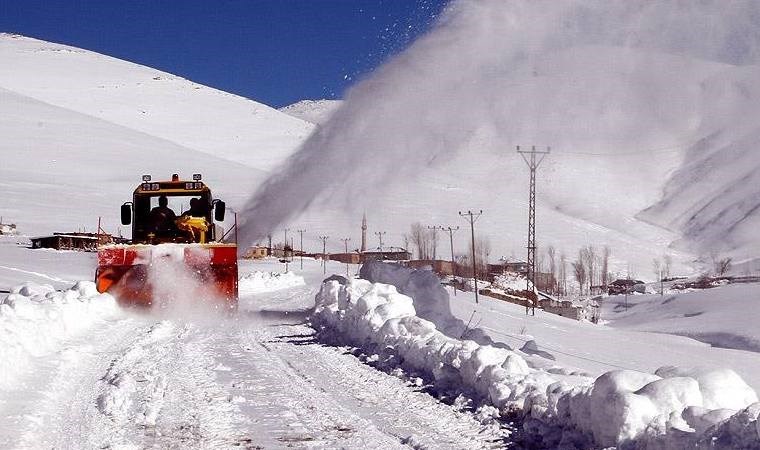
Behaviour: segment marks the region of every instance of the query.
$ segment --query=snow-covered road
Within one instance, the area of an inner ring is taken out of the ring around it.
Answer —
[[[50,354],[38,355],[21,372],[18,382],[2,391],[0,398],[0,448],[281,448],[288,447],[337,448],[484,448],[504,446],[504,430],[497,426],[482,423],[470,412],[440,402],[406,380],[369,367],[343,348],[322,346],[313,340],[313,330],[303,323],[308,309],[313,303],[315,285],[309,284],[255,294],[241,300],[241,309],[235,317],[191,319],[120,312],[96,321],[88,329],[62,341]]]

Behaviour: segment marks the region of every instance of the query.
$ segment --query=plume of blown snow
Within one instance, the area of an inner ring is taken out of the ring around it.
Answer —
[[[706,77],[721,66],[756,64],[760,55],[760,4],[751,0],[686,2],[612,1],[573,0],[558,2],[549,1],[453,0],[429,32],[356,85],[346,94],[344,103],[253,196],[244,207],[240,235],[242,243],[253,243],[293,216],[326,199],[354,208],[370,206],[387,184],[402,181],[465,152],[474,144],[502,149],[520,143],[551,144],[555,149],[582,148],[589,150],[617,151],[677,144],[677,139],[694,131],[699,100],[692,88],[702,80],[690,72]],[[562,85],[563,73],[555,73],[551,64],[542,64],[542,56],[591,47],[622,50],[609,59],[597,58],[598,67],[577,67],[575,75],[601,74],[585,78],[583,83],[565,83],[567,93],[546,94],[548,86]],[[668,54],[667,64],[656,55]]]

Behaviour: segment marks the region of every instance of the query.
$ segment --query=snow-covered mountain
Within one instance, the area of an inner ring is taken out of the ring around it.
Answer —
[[[293,104],[280,108],[280,111],[292,116],[320,126],[327,121],[341,104],[342,100],[332,100],[322,99],[320,100],[302,100]]]
[[[667,181],[661,200],[641,214],[643,218],[658,222],[682,233],[686,242],[704,251],[729,251],[739,257],[760,255],[760,240],[757,230],[760,225],[760,128],[757,119],[760,115],[760,65],[732,66],[705,79],[699,86],[699,107],[701,111],[694,135],[699,139],[685,150],[683,162]]]
[[[0,210],[5,217],[18,223],[20,232],[31,234],[94,228],[101,215],[107,230],[116,231],[119,204],[130,199],[132,190],[145,172],[164,179],[177,172],[185,176],[200,172],[217,195],[234,207],[264,178],[264,174],[285,159],[312,130],[313,125],[256,102],[220,91],[153,69],[84,50],[14,35],[0,34],[0,183]]]
[[[263,170],[271,170],[292,152],[312,130],[313,126],[260,103],[198,84],[165,72],[81,49],[14,35],[1,34],[0,42],[0,87],[49,104],[91,116],[218,157]]]

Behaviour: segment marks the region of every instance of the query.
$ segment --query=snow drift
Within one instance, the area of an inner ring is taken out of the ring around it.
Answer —
[[[50,286],[28,283],[17,286],[0,302],[0,388],[5,388],[18,383],[17,376],[23,372],[33,358],[48,355],[58,349],[62,341],[85,331],[95,323],[118,314],[119,309],[113,297],[107,294],[98,294],[94,282],[80,281],[67,290],[57,291]]]
[[[467,323],[452,314],[448,294],[442,285],[438,276],[430,269],[410,269],[400,265],[383,263],[378,261],[368,261],[360,268],[360,277],[371,282],[394,285],[402,295],[403,294],[414,299],[414,307],[417,315],[422,318],[433,323],[440,331],[453,336],[464,336],[480,344],[490,344],[494,342],[478,328],[470,328]]]
[[[377,353],[389,352],[397,357],[401,365],[430,377],[438,388],[459,390],[489,403],[506,413],[517,414],[522,420],[527,440],[543,448],[558,447],[623,446],[633,448],[683,448],[689,444],[716,442],[760,446],[758,417],[760,406],[756,393],[732,370],[706,370],[664,367],[651,374],[626,370],[608,372],[595,379],[532,368],[519,352],[450,337],[439,331],[434,323],[417,316],[414,299],[398,292],[395,286],[358,279],[349,280],[333,276],[324,282],[318,295],[312,321],[322,335]],[[423,309],[432,307],[423,300]]]

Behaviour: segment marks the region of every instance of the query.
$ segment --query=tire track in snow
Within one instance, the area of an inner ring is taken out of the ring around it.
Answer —
[[[247,332],[248,348],[257,354],[261,353],[254,350],[257,344],[268,352],[262,357],[275,358],[269,366],[279,366],[283,376],[287,376],[291,384],[310,393],[309,397],[327,405],[334,404],[335,411],[344,411],[348,419],[344,426],[350,430],[360,428],[380,432],[386,439],[391,438],[394,447],[471,449],[478,448],[498,448],[504,445],[499,431],[481,424],[470,414],[441,403],[429,395],[418,391],[397,377],[384,373],[362,363],[356,357],[342,353],[340,349],[300,340],[300,336],[308,336],[314,331],[304,326],[286,327],[281,326],[268,329]],[[363,446],[380,447],[376,437],[364,442]],[[328,434],[328,446],[342,445],[339,441],[330,443]],[[340,429],[340,423],[332,428]]]
[[[103,441],[96,444],[101,447],[134,446],[141,448],[227,448],[235,444],[235,436],[241,432],[235,429],[235,408],[223,387],[217,384],[214,368],[215,363],[209,352],[217,350],[208,345],[209,336],[218,330],[187,323],[164,321],[153,326],[150,331],[113,362],[103,380],[107,386],[98,399],[98,408],[109,419],[110,425],[98,433]]]
[[[330,392],[322,392],[305,382],[277,355],[271,352],[266,341],[272,337],[258,328],[251,329],[250,324],[243,322],[238,329],[224,335],[214,334],[212,345],[219,346],[213,353],[217,359],[218,382],[228,387],[228,395],[240,413],[236,429],[245,430],[245,435],[237,439],[241,445],[254,448],[283,448],[287,447],[332,448],[403,448],[398,441],[379,430],[369,421],[363,420],[334,400]]]
[[[19,380],[18,389],[14,392],[4,392],[1,415],[3,423],[0,433],[0,448],[76,448],[81,446],[82,437],[92,434],[92,428],[99,415],[92,400],[97,396],[97,380],[111,361],[113,349],[121,346],[125,340],[139,328],[140,324],[131,317],[123,317],[116,321],[108,320],[102,322],[86,335],[73,338],[63,344],[62,349],[55,357],[40,357],[32,371]]]

